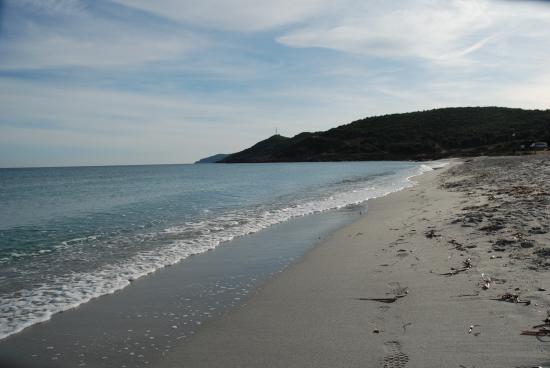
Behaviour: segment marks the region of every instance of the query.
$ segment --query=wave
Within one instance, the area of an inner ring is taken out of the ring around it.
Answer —
[[[150,236],[162,237],[174,240],[167,245],[139,253],[129,259],[104,266],[92,272],[75,273],[56,277],[31,289],[25,289],[3,295],[0,305],[0,339],[16,333],[34,324],[49,320],[55,314],[78,306],[100,296],[113,293],[129,285],[132,281],[171,265],[178,263],[192,255],[203,253],[237,237],[243,236],[289,220],[296,217],[342,208],[348,206],[362,203],[369,199],[381,197],[414,185],[412,178],[445,165],[445,163],[435,162],[422,164],[413,169],[383,177],[378,176],[362,181],[350,180],[352,185],[339,192],[327,193],[322,197],[313,200],[301,201],[297,200],[277,208],[260,207],[229,212],[212,219],[186,223],[180,226],[172,226]],[[75,243],[86,242],[90,237],[72,239],[63,243],[61,247],[69,247]]]

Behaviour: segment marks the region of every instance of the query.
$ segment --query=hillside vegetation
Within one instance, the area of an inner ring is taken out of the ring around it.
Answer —
[[[249,162],[346,161],[369,160],[416,160],[463,156],[492,155],[501,155],[512,154],[519,149],[520,145],[538,141],[550,142],[550,110],[529,110],[495,107],[466,107],[462,108],[445,108],[426,111],[370,117],[337,127],[324,132],[302,133],[291,138],[275,135],[243,151],[230,155],[221,161],[226,163]]]
[[[229,156],[229,154],[216,154],[208,157],[204,158],[203,158],[195,162],[195,164],[199,164],[216,163],[220,161]]]

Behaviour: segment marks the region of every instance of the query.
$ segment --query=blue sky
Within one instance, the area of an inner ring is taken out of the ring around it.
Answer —
[[[239,151],[273,134],[276,126],[281,134],[291,136],[300,132],[323,130],[367,116],[449,106],[477,106],[490,105],[547,109],[550,103],[550,3],[543,1],[480,0],[426,0],[394,1],[370,0],[154,0],[0,0],[0,167],[121,164],[186,163],[214,153]]]

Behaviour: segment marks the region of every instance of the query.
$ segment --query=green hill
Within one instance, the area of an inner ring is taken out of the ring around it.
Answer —
[[[216,154],[205,158],[203,158],[195,162],[195,164],[199,164],[216,163],[229,156],[229,154]]]
[[[221,161],[226,163],[249,162],[346,161],[369,160],[417,160],[464,156],[512,154],[519,149],[520,145],[538,141],[550,142],[550,110],[529,110],[495,107],[466,107],[462,108],[445,108],[426,111],[370,117],[337,127],[324,132],[302,133],[291,138],[275,135],[243,151],[230,155]]]

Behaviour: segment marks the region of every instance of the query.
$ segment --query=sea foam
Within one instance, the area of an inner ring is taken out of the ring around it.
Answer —
[[[170,244],[138,253],[129,259],[100,267],[92,272],[72,273],[56,277],[34,287],[4,294],[0,302],[0,338],[4,338],[34,324],[48,320],[55,314],[73,308],[94,298],[121,290],[133,281],[167,266],[175,264],[195,254],[199,254],[215,248],[222,243],[244,235],[257,232],[268,227],[297,217],[362,203],[369,199],[381,197],[414,185],[412,178],[445,165],[445,163],[436,162],[422,164],[392,175],[375,177],[370,180],[351,180],[352,185],[343,190],[331,192],[313,200],[304,200],[296,199],[290,203],[250,208],[225,212],[221,215],[205,220],[185,223],[181,225],[168,227],[157,233],[146,235],[150,237],[161,236],[168,236],[174,239]],[[66,248],[76,243],[96,239],[96,235],[82,238],[75,238],[62,242],[60,248]]]

